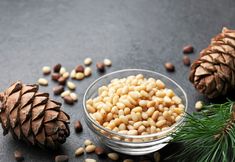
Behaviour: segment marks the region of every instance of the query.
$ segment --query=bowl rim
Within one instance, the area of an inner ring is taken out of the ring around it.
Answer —
[[[168,134],[175,129],[178,129],[178,125],[179,127],[183,122],[185,120],[185,116],[187,112],[188,108],[188,100],[187,95],[183,88],[175,81],[167,76],[158,72],[152,71],[153,70],[137,69],[121,69],[123,70],[119,70],[112,72],[111,72],[100,77],[91,83],[88,88],[87,88],[83,97],[83,107],[86,117],[86,119],[89,119],[95,126],[104,131],[117,136],[125,138],[137,138],[135,139],[142,138],[149,138],[153,137],[160,136],[160,137],[166,134]],[[87,110],[86,103],[86,97],[90,89],[99,81],[107,77],[118,73],[126,72],[130,72],[132,71],[139,72],[141,75],[141,72],[151,73],[157,75],[166,79],[173,83],[180,89],[184,96],[185,100],[185,104],[184,113],[181,119],[169,127],[168,129],[155,133],[143,135],[130,135],[122,134],[112,130],[106,128],[96,122],[89,114]]]

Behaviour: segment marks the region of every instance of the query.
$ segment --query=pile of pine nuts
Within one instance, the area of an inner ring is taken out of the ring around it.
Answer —
[[[184,113],[184,106],[182,102],[181,98],[176,95],[173,90],[166,88],[165,84],[161,80],[152,78],[145,78],[142,74],[138,74],[138,75],[120,79],[113,79],[109,85],[100,87],[98,90],[98,96],[87,100],[86,105],[88,111],[90,115],[94,120],[107,129],[115,131],[122,134],[133,135],[143,135],[155,133],[165,130],[175,123],[181,118]]]
[[[80,64],[77,65],[71,72],[67,71],[65,67],[64,67],[59,63],[53,66],[53,69],[49,66],[43,66],[42,69],[42,73],[46,76],[50,75],[51,73],[51,79],[59,84],[53,88],[53,91],[55,95],[60,95],[63,99],[66,104],[73,105],[76,101],[77,103],[78,98],[77,94],[70,91],[75,91],[76,87],[75,83],[71,81],[69,81],[70,78],[74,80],[78,80],[80,81],[92,75],[92,70],[90,66],[93,62],[91,58],[89,57],[88,57],[83,60],[84,65]],[[99,62],[97,62],[96,67],[98,72],[102,73],[105,72],[106,67],[108,67],[112,66],[112,62],[110,59],[106,58],[103,61]],[[46,78],[39,78],[37,82],[38,82],[39,85],[44,86],[48,86],[49,82]],[[64,90],[67,86],[68,90]]]

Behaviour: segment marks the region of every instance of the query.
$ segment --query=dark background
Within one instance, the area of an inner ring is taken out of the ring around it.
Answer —
[[[77,64],[81,64],[86,57],[90,57],[94,60],[93,69],[93,74],[90,78],[80,82],[76,82],[77,86],[76,92],[79,94],[79,102],[73,106],[64,105],[64,110],[71,115],[71,121],[72,123],[77,119],[81,119],[85,130],[80,134],[75,134],[71,123],[71,135],[64,144],[59,152],[54,152],[33,147],[29,147],[23,143],[12,140],[11,135],[7,135],[6,137],[0,136],[0,162],[9,162],[14,161],[13,154],[14,150],[19,149],[25,154],[25,161],[38,162],[46,162],[53,161],[55,155],[60,152],[69,155],[71,161],[82,161],[87,157],[97,158],[95,154],[84,155],[79,158],[74,158],[74,150],[82,145],[83,141],[86,139],[96,140],[94,136],[84,123],[82,114],[82,98],[85,90],[92,81],[99,77],[95,70],[95,61],[101,61],[106,57],[111,59],[113,63],[112,67],[107,69],[107,73],[113,71],[128,68],[133,68],[148,69],[165,74],[175,80],[184,88],[188,95],[190,111],[194,109],[194,105],[197,100],[204,100],[203,96],[196,92],[188,80],[188,76],[189,68],[182,64],[182,46],[189,44],[193,44],[196,49],[195,53],[190,55],[192,60],[198,57],[198,52],[209,44],[210,38],[221,31],[223,26],[234,28],[235,0],[177,0],[84,0],[0,0],[0,68],[1,73],[0,82],[0,89],[2,90],[9,86],[10,83],[17,80],[21,80],[27,83],[35,83],[38,78],[42,76],[41,69],[45,64],[51,66],[57,63],[62,63],[68,70],[72,70]],[[162,65],[167,61],[170,61],[176,65],[176,73],[167,73]],[[41,91],[52,92],[53,83],[51,81],[49,86],[45,88],[41,88]],[[163,154],[171,152],[171,145],[159,151]],[[59,101],[62,101],[60,97],[51,96]],[[135,157],[136,161],[142,157]],[[100,161],[109,161],[107,160],[97,160]],[[147,155],[148,158],[153,155]]]

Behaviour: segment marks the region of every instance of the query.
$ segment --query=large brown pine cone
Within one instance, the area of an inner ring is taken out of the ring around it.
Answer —
[[[208,47],[200,52],[200,57],[192,64],[191,69],[189,80],[193,83],[196,89],[200,92],[204,94],[209,98],[214,98],[222,95],[226,95],[228,91],[235,88],[235,30],[230,30],[224,27],[222,31],[223,32],[212,38],[211,43]]]
[[[25,85],[18,81],[10,86],[10,87],[0,94],[1,107],[0,108],[0,121],[5,135],[10,131],[13,137],[19,140],[23,140],[32,145],[36,145],[44,147],[55,148],[59,144],[61,144],[65,142],[70,133],[68,123],[69,125],[69,117],[64,111],[60,110],[61,104],[57,102],[50,99],[48,93],[42,93],[38,92],[38,85]]]

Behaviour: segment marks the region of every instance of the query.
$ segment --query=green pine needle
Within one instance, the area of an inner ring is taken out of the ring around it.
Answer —
[[[213,104],[203,107],[202,111],[191,114],[187,114],[186,117],[185,124],[181,127],[179,131],[173,134],[173,140],[170,142],[177,143],[182,143],[182,148],[173,155],[168,158],[174,158],[181,162],[187,161],[200,162],[230,162],[235,161],[235,120],[233,115],[234,109],[234,102],[229,101],[223,104]]]

